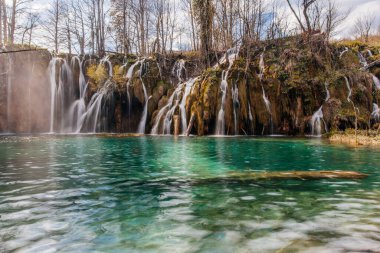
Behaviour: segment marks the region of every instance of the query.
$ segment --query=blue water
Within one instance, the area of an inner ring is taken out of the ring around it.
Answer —
[[[199,138],[137,137],[123,138],[95,136],[44,136],[26,137],[2,136],[0,140],[0,252],[335,252],[380,251],[380,149],[346,147],[329,144],[320,140],[273,138]],[[236,172],[287,171],[294,170],[350,170],[367,173],[370,177],[360,180],[271,180],[245,181],[229,180],[229,174]]]

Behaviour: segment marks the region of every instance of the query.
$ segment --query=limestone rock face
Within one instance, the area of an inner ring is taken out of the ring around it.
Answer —
[[[303,38],[294,37],[286,39],[252,45],[242,45],[240,51],[228,73],[224,109],[225,135],[267,135],[271,134],[304,135],[312,133],[312,115],[322,107],[323,119],[322,132],[340,130],[354,127],[357,117],[359,128],[366,129],[373,127],[377,122],[372,115],[374,104],[380,104],[380,91],[375,88],[373,76],[380,78],[380,65],[375,65],[367,70],[363,70],[357,54],[366,50],[365,45],[353,45],[344,55],[340,55],[346,45],[327,45],[317,39],[310,46],[303,42]],[[112,91],[112,100],[107,101],[108,105],[101,108],[108,111],[102,117],[102,124],[108,125],[104,129],[111,132],[136,132],[141,118],[146,100],[144,92],[145,87],[148,98],[146,133],[150,133],[156,126],[157,133],[162,133],[164,125],[173,135],[174,125],[173,116],[180,118],[180,132],[185,131],[192,115],[193,119],[189,133],[199,135],[212,135],[216,133],[217,120],[222,104],[222,76],[228,68],[228,61],[219,63],[216,57],[213,66],[209,68],[203,67],[201,57],[194,53],[185,53],[139,59],[135,56],[111,55],[108,59],[112,66],[113,75],[109,76],[111,66],[101,63],[101,59],[86,56],[82,67],[88,87],[85,100],[87,105],[95,94],[106,87]],[[1,56],[0,73],[6,73],[10,63],[18,69],[11,69],[10,73],[0,76],[0,131],[27,132],[47,132],[50,108],[50,84],[46,73],[51,56],[46,52],[29,55],[25,54],[9,57]],[[73,82],[70,89],[74,97],[79,97],[79,65],[75,63],[72,67]],[[29,101],[28,93],[31,88],[38,96]],[[380,59],[380,54],[374,54],[367,61],[374,61]],[[225,53],[221,52],[216,54],[220,60]],[[190,88],[186,84],[194,78]],[[30,78],[34,80],[32,85],[28,85]],[[70,56],[62,56],[69,62]],[[12,89],[8,89],[10,79]],[[259,62],[261,54],[263,62]],[[375,53],[380,50],[371,50]]]

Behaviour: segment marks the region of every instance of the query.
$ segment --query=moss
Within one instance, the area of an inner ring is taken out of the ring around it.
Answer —
[[[114,65],[113,68],[113,72],[114,74],[112,78],[112,81],[116,84],[117,88],[122,89],[120,88],[124,87],[126,83],[126,79],[123,74],[123,71],[119,70],[121,69],[121,66],[119,65]]]

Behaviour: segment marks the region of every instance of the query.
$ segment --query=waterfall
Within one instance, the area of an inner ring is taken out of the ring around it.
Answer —
[[[312,129],[311,133],[313,137],[314,136],[319,137],[322,135],[322,121],[324,124],[325,128],[325,132],[329,132],[328,131],[326,124],[324,120],[324,117],[322,109],[323,109],[323,104],[312,116],[310,122]],[[328,89],[328,84],[327,82],[325,83],[326,95],[325,102],[327,102],[330,98],[330,93]]]
[[[132,106],[132,101],[129,90],[130,86],[132,82],[133,75],[135,67],[140,64],[141,64],[146,60],[144,59],[140,61],[137,61],[129,68],[125,77],[126,77],[128,81],[127,82],[127,87],[126,87],[128,102],[128,115],[130,118]]]
[[[176,61],[172,70],[172,75],[176,76],[180,83],[184,81],[183,76],[184,73],[186,79],[186,73],[187,71],[185,65],[185,60],[181,59],[177,61]]]
[[[266,95],[264,87],[262,85],[262,90],[263,94],[262,95],[267,111],[271,114],[271,104],[269,100]]]
[[[49,78],[51,90],[50,129],[50,133],[78,133],[83,131],[95,133],[104,125],[100,120],[105,109],[105,102],[111,101],[113,84],[111,78],[113,73],[109,72],[110,76],[101,89],[92,96],[87,106],[85,101],[86,99],[88,85],[85,79],[83,66],[85,62],[75,55],[71,60],[70,64],[64,59],[53,57],[49,64]],[[74,75],[72,71],[75,67],[77,62],[79,69],[79,79],[78,81],[79,95],[76,91],[73,79]],[[101,60],[99,64],[104,64],[110,61],[107,57]],[[111,65],[108,66],[112,69]]]
[[[140,121],[138,128],[138,133],[140,134],[144,134],[145,132],[146,123],[148,110],[148,106],[149,100],[147,92],[144,81],[143,80],[143,76],[146,72],[149,64],[144,61],[142,61],[140,66],[140,70],[139,77],[141,81],[143,89],[144,95],[145,103],[141,120]]]
[[[373,57],[373,55],[371,51],[371,50],[368,49],[366,50],[369,56],[369,57]]]
[[[73,84],[73,74],[70,66],[65,59],[53,57],[49,64],[49,76],[51,93],[50,124],[50,133],[66,133],[71,131],[71,125],[72,119],[69,117],[68,112],[69,107],[74,103],[75,99],[74,89]]]
[[[352,90],[348,79],[346,76],[344,77],[345,81],[348,91],[347,101],[350,102],[351,102],[351,98],[350,100],[352,94]]]
[[[229,72],[232,67],[234,62],[238,56],[240,48],[239,46],[233,48],[228,50],[225,55],[221,60],[220,63],[224,63],[228,60],[229,61],[229,65],[227,70],[223,70],[222,74],[222,78],[220,86],[220,91],[221,89],[222,95],[221,106],[218,115],[216,129],[216,135],[225,135],[225,107],[227,91],[228,83],[228,76]]]
[[[233,106],[234,122],[234,127],[235,135],[237,135],[239,134],[238,125],[237,112],[236,110],[240,107],[239,98],[239,93],[237,85],[235,83],[235,86],[231,88],[232,98],[233,102]]]
[[[35,62],[33,62],[29,74],[28,91],[28,104],[27,102],[28,108],[28,132],[31,133],[32,131],[32,124],[31,126],[32,119],[31,117],[33,105],[32,106],[31,93],[31,88],[33,80],[35,64]],[[28,54],[28,62],[30,65],[31,59],[30,54]]]
[[[262,97],[265,104],[265,106],[270,116],[271,134],[273,134],[273,121],[272,117],[271,104],[267,96],[266,95],[264,87],[262,83],[262,81],[261,83],[262,91]],[[260,72],[258,76],[259,76],[260,81],[261,81],[263,80],[264,76],[265,69],[264,52],[260,54],[259,67]]]
[[[264,57],[264,53],[262,53],[260,54],[259,69],[260,71],[259,76],[260,80],[262,80],[264,76],[265,66]]]
[[[182,133],[184,135],[186,134],[187,126],[186,108],[186,104],[187,98],[194,84],[196,79],[190,79],[185,85],[185,89],[180,105],[179,104],[181,115]]]
[[[8,132],[12,131],[11,130],[12,116],[11,108],[12,110],[12,88],[13,70],[13,65],[12,54],[9,54],[8,57],[8,65],[7,88],[7,124]]]
[[[326,81],[325,85],[326,97],[325,101],[327,102],[330,98],[330,93],[328,87],[329,85]]]
[[[378,90],[380,90],[380,80],[373,74],[371,74],[376,88]]]
[[[249,119],[252,123],[253,120],[253,117],[251,109],[251,106],[249,102],[248,101],[249,115]]]
[[[358,51],[358,56],[360,63],[363,67],[366,67],[368,64],[364,56],[359,52]]]
[[[349,48],[348,50],[348,47],[344,47],[346,48],[340,53],[339,58],[341,58],[344,54],[348,52]]]
[[[163,120],[162,129],[162,134],[171,134],[172,119],[176,109],[179,107],[180,111],[182,132],[184,134],[186,134],[187,127],[186,108],[186,101],[197,78],[193,78],[184,83],[179,83],[178,87],[174,91],[170,97],[166,105],[162,108],[161,108],[156,117],[154,126],[153,127],[151,133],[155,135],[159,134],[159,128],[162,120]],[[182,93],[182,98],[180,103],[180,97]]]
[[[227,88],[228,84],[227,81],[228,71],[223,71],[222,74],[222,80],[221,82],[220,89],[222,93],[221,107],[218,114],[217,125],[216,131],[216,135],[224,135],[225,133],[225,107]]]
[[[53,133],[54,131],[54,127],[56,103],[57,79],[56,81],[57,75],[57,71],[56,73],[57,67],[57,63],[62,59],[54,57],[53,57],[49,64],[49,77],[51,93],[51,97],[50,114],[50,133]]]
[[[78,132],[84,129],[88,132],[95,133],[102,129],[102,122],[100,121],[104,115],[104,111],[108,111],[104,104],[107,102],[112,101],[113,95],[113,84],[109,78],[100,90],[93,95],[88,104],[86,108],[86,112],[80,117],[79,124]]]
[[[179,96],[183,86],[183,84],[182,84],[178,86],[169,99],[167,104],[158,112],[154,126],[152,130],[152,134],[159,134],[159,126],[162,119],[164,117],[163,127],[162,132],[164,135],[167,131],[169,135],[170,133],[171,119],[174,113],[174,111],[177,106],[179,102],[178,103]],[[165,113],[165,118],[164,116]]]
[[[252,132],[250,133],[254,134],[253,118],[253,116],[251,108],[250,102],[248,102],[248,112],[249,120],[251,124],[251,130]]]
[[[108,71],[109,78],[110,77],[114,76],[113,75],[113,68],[112,64],[110,60],[110,55],[108,55],[106,56],[100,60],[100,64],[107,64],[109,68]]]
[[[323,120],[323,111],[322,113],[323,106],[321,106],[313,115],[311,121],[312,131],[312,135],[318,137],[322,135],[321,129],[321,125]]]
[[[371,117],[377,122],[379,122],[380,120],[380,110],[378,105],[374,103],[373,106],[373,112],[371,113]]]
[[[75,56],[72,60],[71,64],[73,69],[75,67],[75,63],[77,62],[79,66],[79,99],[74,102],[70,108],[69,111],[68,115],[71,120],[71,128],[70,132],[80,133],[82,127],[81,123],[81,119],[86,112],[85,96],[86,96],[88,83],[86,83],[85,78],[83,71],[83,67],[84,61],[81,61],[79,57]]]
[[[263,86],[264,85],[260,85],[262,86],[262,90],[263,94],[262,95],[265,105],[265,106],[267,110],[270,115],[270,122],[271,130],[271,134],[273,134],[273,121],[272,117],[271,104],[269,100],[266,95],[265,90]]]

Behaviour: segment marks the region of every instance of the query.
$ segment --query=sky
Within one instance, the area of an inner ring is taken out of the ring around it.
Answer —
[[[376,17],[375,25],[376,29],[380,26],[380,0],[335,0],[337,5],[342,12],[346,12],[350,9],[350,14],[344,22],[339,28],[335,39],[347,38],[353,35],[352,34],[355,20],[359,17],[366,15],[375,15]],[[49,8],[49,4],[53,0],[33,0],[30,4],[30,10],[43,13]],[[283,6],[285,6],[291,20],[291,22],[295,24],[295,19],[287,6],[285,0],[278,0],[283,2]],[[4,0],[9,4],[10,4],[12,0]],[[291,1],[295,2],[298,0],[293,0]],[[271,0],[264,0],[267,1],[273,1]],[[182,16],[181,14],[176,16]],[[62,0],[60,1],[66,1]],[[150,1],[156,1],[152,0]]]

